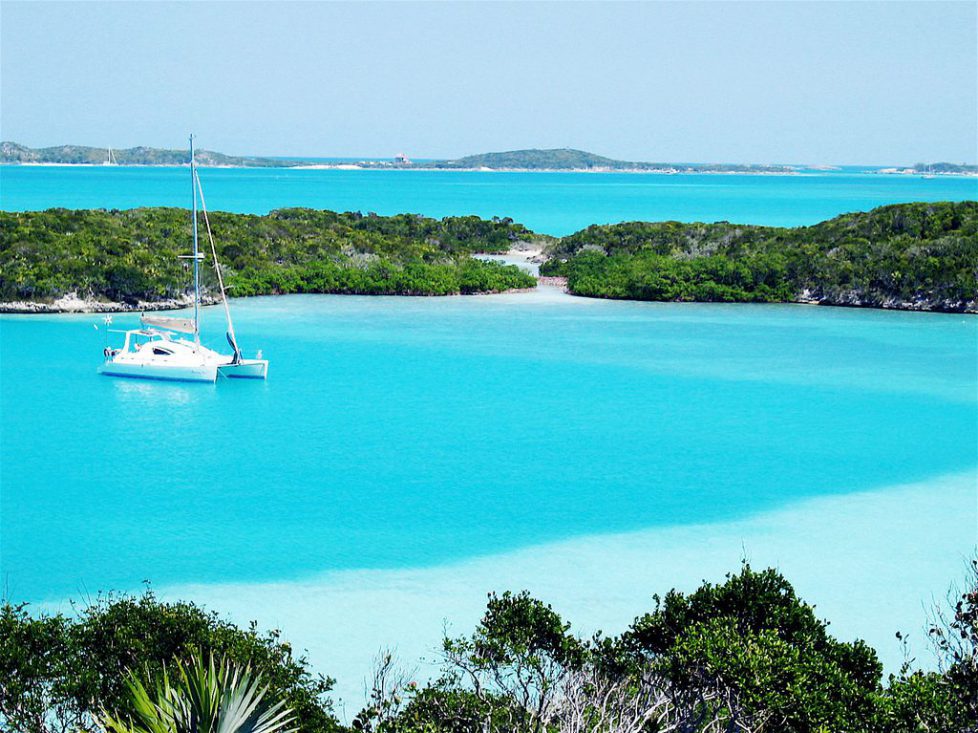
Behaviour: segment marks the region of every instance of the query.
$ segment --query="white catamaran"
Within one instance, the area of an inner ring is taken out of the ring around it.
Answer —
[[[121,349],[106,347],[104,351],[105,361],[98,370],[101,374],[109,376],[165,380],[215,382],[217,377],[266,379],[269,361],[261,358],[261,351],[255,359],[243,358],[237,342],[213,238],[210,227],[202,189],[195,165],[193,135],[190,139],[190,165],[193,199],[192,212],[193,254],[188,257],[193,260],[194,297],[192,318],[177,318],[143,314],[141,318],[142,328],[125,331],[125,342]],[[206,256],[199,251],[198,234],[198,194],[203,214],[227,322],[227,339],[233,351],[229,356],[202,346],[199,331],[200,281],[199,264]],[[182,337],[178,334],[191,335],[192,339]],[[111,318],[106,318],[106,328],[111,322]]]

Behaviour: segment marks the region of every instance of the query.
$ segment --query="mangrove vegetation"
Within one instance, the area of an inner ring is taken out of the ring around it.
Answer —
[[[886,205],[868,212],[847,214],[807,227],[786,228],[720,223],[638,222],[592,226],[557,241],[549,251],[550,258],[541,268],[541,275],[567,276],[569,292],[583,296],[660,301],[753,302],[805,302],[950,311],[978,310],[978,201]]]
[[[541,275],[566,277],[568,292],[580,296],[659,301],[740,302],[794,302],[956,312],[978,311],[978,201],[887,205],[867,212],[846,214],[812,226],[791,228],[719,223],[639,222],[592,226],[559,239],[539,235],[508,218],[448,217],[439,220],[411,214],[391,216],[294,208],[277,210],[263,216],[213,212],[210,219],[225,280],[232,296],[296,293],[439,295],[491,292],[534,287],[535,279],[521,269],[473,256],[482,253],[502,253],[525,241],[546,249]],[[175,208],[143,208],[123,211],[54,209],[40,212],[0,212],[0,302],[49,303],[72,292],[84,299],[129,304],[182,303],[192,283],[185,257],[191,247],[188,211]],[[203,268],[204,294],[217,291],[213,269]]]
[[[231,296],[295,293],[332,293],[392,295],[442,295],[501,291],[534,286],[535,279],[518,268],[472,257],[476,253],[506,252],[516,241],[532,238],[534,233],[508,219],[483,220],[473,216],[436,219],[407,214],[389,217],[294,208],[274,211],[264,216],[215,212],[208,214],[225,280]],[[80,297],[132,304],[180,298],[193,288],[186,258],[191,249],[191,224],[188,210],[177,208],[142,208],[130,210],[77,210],[57,209],[35,212],[0,212],[0,301],[49,302],[72,292]],[[216,277],[211,267],[202,268],[202,284],[205,292],[216,293]],[[204,221],[200,221],[202,248],[207,251]]]

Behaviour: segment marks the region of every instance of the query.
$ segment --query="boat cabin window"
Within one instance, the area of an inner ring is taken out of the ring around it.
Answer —
[[[173,352],[171,350],[155,346],[153,349],[153,355],[159,355],[163,356],[168,355],[172,355]]]

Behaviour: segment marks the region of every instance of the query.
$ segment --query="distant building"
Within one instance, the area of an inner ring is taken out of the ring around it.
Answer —
[[[411,160],[403,153],[398,153],[394,158],[394,163],[397,165],[411,165]]]

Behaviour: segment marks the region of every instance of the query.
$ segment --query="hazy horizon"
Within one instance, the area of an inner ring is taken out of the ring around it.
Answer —
[[[904,168],[919,164],[931,164],[946,163],[958,165],[976,165],[970,161],[924,159],[912,161],[901,161],[885,163],[850,163],[838,164],[815,161],[772,161],[686,160],[623,160],[632,163],[658,163],[676,165],[775,165],[805,167],[860,168],[885,168],[889,167]],[[264,158],[279,160],[325,161],[379,161],[393,159],[394,155],[334,155],[318,153],[311,154],[295,153],[263,156],[248,152],[219,150],[203,146],[197,150],[224,154],[235,157]],[[65,146],[75,146],[118,151],[142,147],[162,149],[180,150],[188,148],[176,146],[168,148],[146,145],[137,145],[126,147],[101,144],[67,142],[36,146],[27,146],[33,149],[55,148]],[[413,162],[430,162],[446,160],[454,160],[475,155],[520,152],[531,149],[519,148],[509,148],[505,150],[481,151],[469,153],[453,158],[441,158],[426,156],[408,156]],[[598,151],[573,149],[609,158]],[[15,140],[4,140],[4,143],[25,144]],[[567,148],[535,148],[539,150],[555,150]],[[195,142],[200,139],[195,135]]]
[[[390,158],[400,151],[415,159],[450,159],[491,151],[572,148],[630,161],[884,166],[939,162],[978,163],[978,8],[971,2],[852,3],[848,2],[465,3],[5,2],[0,5],[1,137],[35,148],[77,143],[94,146],[180,148],[192,130],[203,148],[233,155],[356,158]]]

